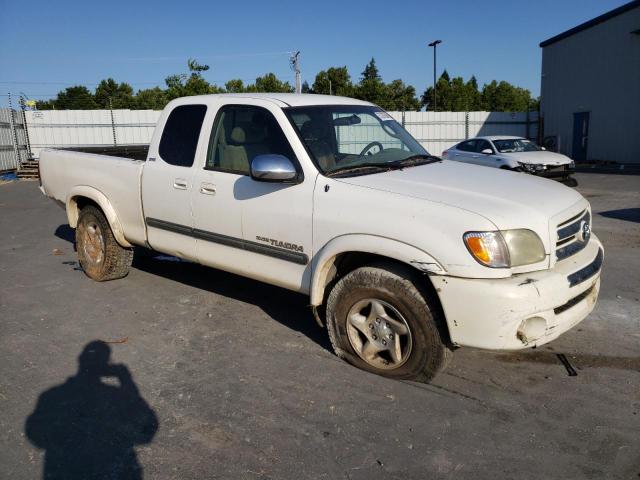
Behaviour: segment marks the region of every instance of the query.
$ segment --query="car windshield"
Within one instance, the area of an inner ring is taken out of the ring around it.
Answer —
[[[519,138],[515,139],[508,139],[492,140],[497,150],[502,153],[525,152],[540,151],[541,149],[538,145],[528,139]]]
[[[371,173],[390,168],[403,168],[440,160],[432,156],[397,122],[389,114],[377,107],[371,106],[344,105],[330,106],[322,106],[294,107],[285,109],[287,115],[318,168],[324,175],[359,175]]]

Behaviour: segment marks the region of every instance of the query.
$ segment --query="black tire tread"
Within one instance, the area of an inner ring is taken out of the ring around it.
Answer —
[[[418,372],[414,372],[404,378],[418,381],[427,382],[434,378],[437,373],[444,369],[452,357],[453,351],[445,342],[438,326],[446,324],[438,308],[429,308],[429,302],[416,286],[409,271],[393,263],[360,267],[347,274],[338,281],[328,295],[327,304],[327,328],[330,341],[336,355],[352,363],[349,355],[342,346],[336,330],[333,315],[341,295],[353,287],[364,285],[383,289],[391,293],[403,290],[415,311],[424,313],[423,317],[427,328],[430,333],[426,338],[428,342],[425,346],[428,351],[433,352]],[[378,371],[374,373],[385,375],[385,371]]]
[[[126,248],[119,245],[114,236],[110,226],[103,212],[97,207],[93,205],[87,205],[81,210],[78,222],[78,227],[85,217],[93,216],[99,224],[101,230],[103,234],[105,245],[105,259],[102,267],[99,271],[89,273],[83,264],[81,248],[77,248],[78,252],[79,262],[85,273],[94,280],[100,282],[118,279],[125,277],[129,272],[133,259],[134,252],[132,248]],[[76,244],[79,245],[80,241],[78,228],[76,228]]]

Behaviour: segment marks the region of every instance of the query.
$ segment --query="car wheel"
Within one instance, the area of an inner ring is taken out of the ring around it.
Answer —
[[[391,265],[361,267],[349,273],[339,280],[331,291],[327,301],[327,324],[330,340],[337,355],[360,368],[386,377],[414,380],[426,382],[434,378],[436,374],[444,368],[453,351],[443,341],[439,328],[440,314],[433,300],[427,300],[412,281],[410,271]]]
[[[97,281],[104,281],[122,278],[128,274],[133,258],[133,249],[123,247],[118,244],[109,225],[102,211],[93,205],[88,205],[81,210],[76,231],[76,247],[80,265],[87,276]]]

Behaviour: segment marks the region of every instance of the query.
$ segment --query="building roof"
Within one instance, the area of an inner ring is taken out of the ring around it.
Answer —
[[[604,22],[619,15],[635,8],[640,8],[640,0],[634,0],[617,8],[566,31],[544,41],[539,44],[540,47],[545,47],[585,30]]]

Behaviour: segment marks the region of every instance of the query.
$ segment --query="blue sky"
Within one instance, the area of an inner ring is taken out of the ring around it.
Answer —
[[[453,1],[284,1],[276,2],[244,0],[235,2],[140,0],[96,2],[75,0],[37,1],[0,0],[0,94],[23,92],[33,98],[45,98],[72,84],[84,84],[92,90],[101,79],[111,76],[119,81],[128,81],[136,90],[164,84],[164,78],[170,74],[186,72],[186,60],[191,57],[212,67],[204,76],[210,81],[221,84],[232,78],[241,78],[247,83],[270,70],[293,84],[293,72],[289,69],[286,52],[300,49],[303,79],[311,84],[317,71],[332,66],[347,65],[353,79],[357,80],[366,63],[374,56],[385,82],[399,78],[416,87],[419,94],[432,82],[432,50],[426,46],[429,41],[440,38],[444,43],[438,47],[438,70],[447,69],[452,76],[476,76],[480,85],[493,79],[506,80],[539,95],[541,54],[539,42],[623,4],[624,0]],[[6,106],[6,96],[1,96],[0,103]]]

